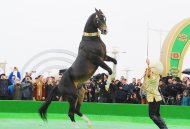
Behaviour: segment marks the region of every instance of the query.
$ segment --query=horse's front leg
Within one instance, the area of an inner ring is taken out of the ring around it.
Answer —
[[[97,62],[100,67],[108,71],[109,75],[113,74],[112,73],[112,69],[103,61],[99,58],[98,58]]]
[[[107,55],[106,54],[104,61],[110,61],[114,63],[115,64],[117,64],[117,60],[116,59],[111,57]]]
[[[107,71],[108,71],[108,72],[111,76],[112,72],[112,70],[105,62],[104,64],[104,59],[103,59],[98,56],[96,55],[98,54],[90,53],[89,51],[88,55],[88,59],[92,61],[93,64],[99,66]]]

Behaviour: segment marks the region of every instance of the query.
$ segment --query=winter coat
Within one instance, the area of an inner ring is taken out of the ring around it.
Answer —
[[[42,81],[38,79],[38,81],[37,79],[35,84],[34,82],[33,89],[33,97],[36,99],[34,100],[40,101],[45,99],[45,85]]]
[[[25,81],[21,83],[22,87],[22,98],[25,100],[32,100],[32,91],[33,87],[32,83],[28,81]]]
[[[22,88],[21,84],[15,84],[13,87],[13,100],[21,100],[22,98]]]
[[[127,95],[128,87],[128,85],[124,85],[119,87],[122,87],[122,89],[119,88],[116,94],[116,99],[122,99],[122,100],[126,99]]]
[[[12,84],[10,81],[11,80],[5,79],[6,80],[0,79],[0,96],[9,96],[8,87],[8,86]]]

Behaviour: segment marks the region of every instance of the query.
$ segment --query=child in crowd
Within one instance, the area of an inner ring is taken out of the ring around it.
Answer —
[[[190,106],[190,98],[188,94],[188,91],[186,89],[183,93],[182,106]]]

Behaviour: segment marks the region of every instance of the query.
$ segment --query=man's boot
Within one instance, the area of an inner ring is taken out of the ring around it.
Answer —
[[[158,117],[159,120],[161,125],[161,129],[168,129],[165,123],[165,122],[162,117]]]
[[[155,115],[150,115],[150,117],[153,121],[160,129],[165,129],[161,127],[163,126],[160,124],[162,124],[159,118],[160,117],[158,117]],[[167,129],[167,128],[166,127],[166,129]]]

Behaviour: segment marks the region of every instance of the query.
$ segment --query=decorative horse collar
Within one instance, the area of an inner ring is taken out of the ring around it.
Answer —
[[[83,36],[91,37],[95,36],[100,37],[100,33],[99,32],[89,33],[85,32],[84,31]]]

